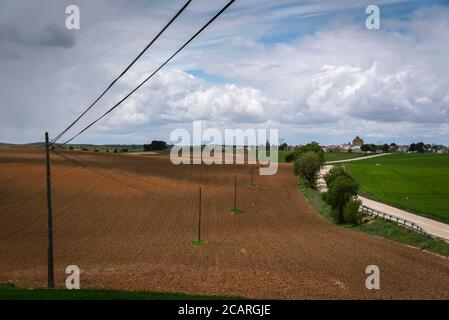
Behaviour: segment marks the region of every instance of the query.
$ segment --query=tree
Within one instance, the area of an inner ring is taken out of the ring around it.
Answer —
[[[359,187],[355,180],[349,177],[345,176],[338,176],[331,184],[328,190],[323,197],[326,202],[332,207],[332,214],[335,220],[338,224],[346,222],[345,221],[343,214],[346,205],[357,193]]]
[[[313,152],[317,153],[323,163],[324,161],[324,152],[322,148],[318,143],[319,142],[312,141],[314,142],[309,143],[298,148],[291,153],[286,156],[286,162],[292,162],[298,159],[301,155],[306,153],[309,152]]]
[[[423,142],[420,142],[416,144],[416,149],[418,150],[415,150],[419,153],[425,153],[425,146]]]
[[[408,151],[412,152],[416,152],[417,150],[416,144],[414,143],[412,143],[409,147]]]
[[[327,187],[329,188],[336,178],[340,176],[345,176],[351,179],[352,179],[352,177],[350,169],[344,166],[335,166],[337,167],[332,167],[323,177],[325,181]]]
[[[298,176],[302,177],[308,182],[311,187],[315,187],[316,178],[317,174],[320,169],[322,162],[323,162],[320,157],[316,152],[309,151],[309,152],[302,154],[299,158],[295,160],[294,167],[294,173]]]
[[[353,224],[359,224],[359,219],[358,219],[360,215],[358,213],[359,207],[361,206],[362,202],[359,200],[354,200],[352,199],[344,206],[343,211],[343,218],[346,223]]]
[[[382,144],[384,145],[380,146],[380,148],[384,153],[388,153],[389,149],[389,145],[387,144]]]
[[[323,163],[324,161],[324,152],[318,142],[313,141],[309,143],[298,148],[294,151],[292,156],[288,157],[288,160],[290,160],[294,161],[299,158],[302,154],[304,154],[308,152],[315,152],[321,159]],[[287,161],[287,158],[286,160],[287,162],[291,162],[292,161]]]
[[[294,151],[289,153],[288,153],[285,158],[285,161],[288,163],[294,162],[295,158],[295,153]]]
[[[313,141],[299,148],[299,154],[303,154],[309,152],[313,152],[317,153],[320,158],[324,161],[324,152],[322,148],[319,144],[318,142]]]
[[[369,152],[371,150],[369,145],[367,144],[362,144],[361,149],[361,151],[365,152]]]
[[[165,141],[160,141],[154,140],[150,143],[152,144],[144,144],[144,151],[161,150],[163,150],[167,148],[167,145]]]
[[[389,148],[389,152],[396,152],[398,151],[398,147],[396,143],[390,143]]]

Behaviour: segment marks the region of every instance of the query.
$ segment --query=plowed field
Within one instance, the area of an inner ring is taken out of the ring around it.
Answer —
[[[259,298],[306,299],[426,298],[449,298],[449,260],[426,252],[329,224],[311,209],[299,191],[290,164],[280,164],[279,173],[273,176],[255,176],[256,188],[249,188],[250,168],[246,165],[225,165],[217,166],[195,165],[173,166],[166,155],[137,156],[81,152],[70,152],[71,157],[88,166],[84,168],[52,154],[53,193],[56,281],[58,287],[64,287],[66,265],[74,264],[81,268],[81,287],[109,288],[245,296]],[[46,287],[47,213],[46,209],[44,152],[39,150],[0,148],[0,282],[10,280],[20,285],[35,287]],[[366,290],[365,285],[365,267],[376,264],[380,269],[380,290]],[[203,212],[202,237],[208,242],[203,246],[193,246],[191,241],[197,237],[198,189],[202,186]],[[229,210],[234,202],[234,175],[238,175],[238,206],[246,210],[242,215],[232,215]]]

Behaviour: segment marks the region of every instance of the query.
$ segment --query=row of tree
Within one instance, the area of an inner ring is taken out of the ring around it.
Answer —
[[[447,148],[443,145],[429,144],[425,144],[422,142],[417,143],[413,143],[409,146],[407,151],[411,152],[424,153],[435,153],[441,150],[445,150]],[[370,144],[363,144],[361,147],[361,151],[366,152],[374,152],[372,153],[383,152],[385,153],[390,152],[398,152],[398,147],[395,142],[390,144],[384,144],[380,145]]]
[[[332,209],[332,215],[336,223],[341,223],[360,224],[362,218],[358,211],[362,201],[355,199],[359,189],[358,183],[353,178],[348,168],[342,167],[333,167],[324,177],[327,188],[327,192],[323,193],[323,199]],[[295,150],[290,156],[294,162],[294,172],[309,188],[316,188],[316,182],[319,171],[324,162],[324,152],[317,142],[312,142]]]
[[[361,147],[361,151],[366,152],[374,152],[372,153],[382,152],[386,153],[391,152],[396,152],[397,150],[397,145],[394,143],[390,143],[392,144],[384,144],[380,145],[370,144],[363,144]]]
[[[425,153],[435,153],[441,150],[445,150],[447,148],[446,147],[442,145],[430,144],[425,144],[422,142],[418,142],[420,143],[412,143],[409,147],[408,151],[410,152]]]
[[[160,141],[154,140],[150,143],[152,144],[144,144],[144,151],[163,150],[167,148],[167,143],[164,141]]]

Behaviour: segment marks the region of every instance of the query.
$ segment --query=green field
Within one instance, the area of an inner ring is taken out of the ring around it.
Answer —
[[[39,289],[19,288],[10,283],[0,283],[0,300],[213,300],[236,299],[242,299],[235,297],[211,296],[190,295],[179,293],[166,293],[142,291],[123,291],[100,289],[102,290],[92,289],[71,290],[63,289]]]
[[[361,161],[350,162],[346,164],[351,170],[354,177],[360,185],[360,193],[390,205],[444,222],[449,223],[449,154],[405,154],[401,153],[378,158],[368,159]]]
[[[344,160],[362,157],[367,155],[365,153],[355,152],[326,152],[324,156],[325,161],[331,161]]]

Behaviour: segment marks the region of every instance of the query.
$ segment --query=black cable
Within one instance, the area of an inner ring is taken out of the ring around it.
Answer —
[[[91,109],[106,93],[135,63],[153,44],[165,31],[176,19],[186,8],[191,2],[193,0],[188,0],[180,10],[176,14],[165,26],[152,40],[139,54],[125,69],[118,77],[113,80],[113,81],[101,94],[81,115],[51,141],[51,144],[54,144],[58,140]]]
[[[133,176],[129,174],[124,173],[118,174],[115,171],[115,175],[120,178],[123,179],[129,178],[144,184],[149,184],[157,187],[161,187],[170,190],[175,190],[175,189],[165,185],[146,181],[146,180]],[[82,159],[79,157],[73,154],[72,154],[69,156],[73,159],[74,158],[79,160],[80,161],[84,161],[90,163],[88,164],[92,164],[90,167],[91,167],[95,166],[93,165],[93,161],[89,161],[88,159]],[[67,155],[68,156],[66,152],[65,155]]]
[[[134,185],[121,180],[118,178],[114,177],[114,176],[99,172],[94,170],[88,166],[77,161],[65,154],[60,153],[54,150],[53,151],[54,153],[60,157],[70,162],[94,173],[115,182],[140,191],[149,194],[154,194],[154,192],[152,192]]]
[[[160,66],[148,77],[129,93],[111,108],[110,109],[71,138],[63,143],[63,145],[67,144],[80,135],[104,117],[111,112],[123,102],[136,91],[144,84],[150,79],[161,69],[174,57],[183,49],[203,31],[229,7],[236,0],[232,0],[224,7],[210,20],[198,31],[171,56]]]

